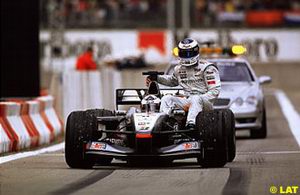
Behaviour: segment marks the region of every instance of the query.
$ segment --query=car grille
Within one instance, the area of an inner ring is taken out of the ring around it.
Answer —
[[[215,98],[214,105],[215,106],[226,106],[230,103],[230,99],[222,98],[217,98],[216,100]]]

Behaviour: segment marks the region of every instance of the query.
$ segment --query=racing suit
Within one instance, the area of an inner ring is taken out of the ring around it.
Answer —
[[[196,65],[188,66],[179,65],[175,66],[173,75],[160,75],[157,79],[158,83],[169,86],[174,87],[180,85],[183,89],[185,93],[186,97],[179,97],[168,95],[166,95],[162,98],[161,103],[160,111],[169,114],[175,108],[180,108],[186,110],[188,109],[187,124],[195,124],[196,116],[203,110],[213,110],[213,105],[214,99],[218,97],[221,87],[220,76],[217,67],[213,64],[203,60],[200,60]]]

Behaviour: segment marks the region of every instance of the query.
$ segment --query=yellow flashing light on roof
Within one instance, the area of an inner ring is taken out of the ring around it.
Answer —
[[[245,53],[247,50],[243,45],[236,45],[232,46],[232,50],[231,48],[233,54],[237,55],[241,55]]]
[[[179,51],[178,47],[174,47],[176,48],[173,48],[172,52],[174,56],[178,57],[179,55]]]
[[[203,47],[205,48],[200,48],[200,54],[205,55],[218,54],[222,54],[223,50],[222,48],[218,47]]]

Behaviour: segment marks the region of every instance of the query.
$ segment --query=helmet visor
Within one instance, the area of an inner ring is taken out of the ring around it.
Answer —
[[[178,56],[181,58],[191,58],[196,56],[199,55],[199,47],[193,47],[195,48],[185,49],[179,49]]]

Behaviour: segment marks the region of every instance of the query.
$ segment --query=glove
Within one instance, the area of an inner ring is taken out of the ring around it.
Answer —
[[[152,81],[153,81],[150,76],[147,76],[145,80],[145,83],[148,88],[150,84]]]

